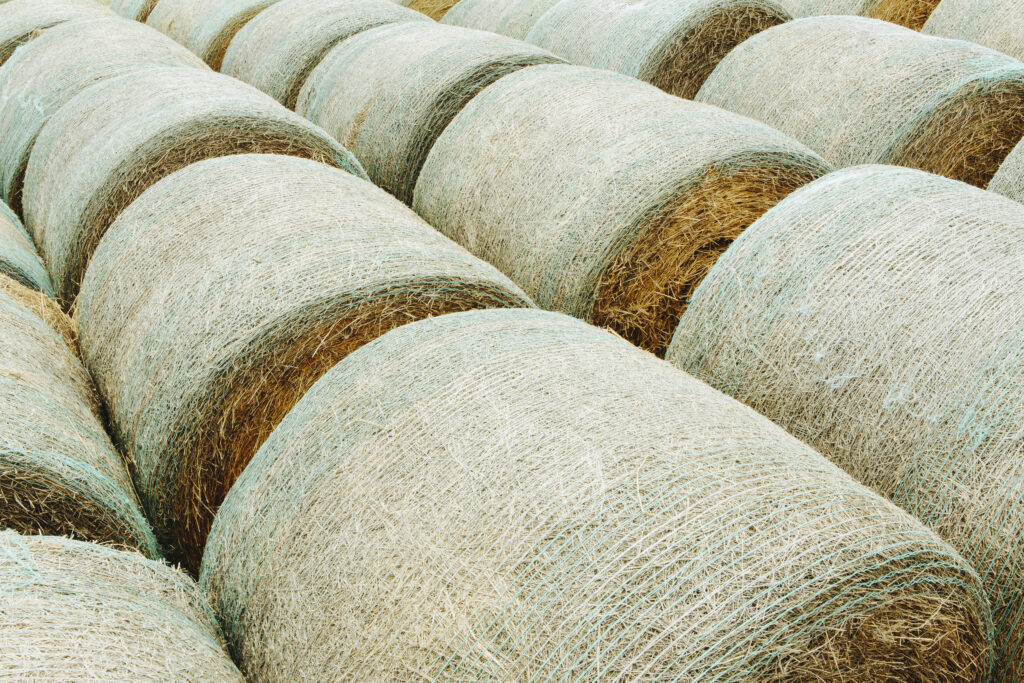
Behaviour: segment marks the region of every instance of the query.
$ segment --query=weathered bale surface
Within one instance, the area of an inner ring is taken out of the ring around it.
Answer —
[[[0,533],[0,630],[4,635],[4,647],[0,649],[0,669],[9,680],[199,681],[243,683],[243,678],[227,655],[214,616],[197,585],[181,572],[135,553],[62,538],[22,536],[9,531]]]
[[[989,190],[1002,194],[1018,201],[1024,204],[1024,141],[1023,139],[1004,161],[988,186]]]
[[[70,20],[103,16],[104,8],[91,0],[12,0],[0,4],[0,64],[4,63],[19,46],[27,42],[40,31]]]
[[[444,15],[442,23],[489,31],[501,34],[518,39],[524,39],[529,31],[541,16],[560,0],[461,0]]]
[[[804,17],[822,15],[857,15],[886,21],[920,31],[940,0],[778,0],[778,2],[796,17]]]
[[[47,273],[32,241],[18,218],[8,206],[0,201],[0,274],[11,278],[24,285],[53,296],[53,288]]]
[[[941,0],[923,28],[923,32],[928,34],[971,41],[994,49],[1019,59],[1024,59],[1024,13],[1018,0]]]
[[[751,222],[794,189],[828,171],[828,165],[807,148],[764,125],[722,110],[673,97],[651,86],[614,73],[564,65],[528,67],[501,79],[472,99],[438,138],[419,176],[413,207],[438,229],[508,275],[542,307],[561,311],[612,329],[644,348],[663,354],[692,291],[722,251]]]
[[[68,535],[101,542],[136,547],[152,557],[160,554],[153,534],[143,515],[124,461],[113,447],[102,425],[100,405],[88,373],[62,337],[32,310],[6,293],[3,286],[0,290],[0,508],[0,528],[12,528],[20,532]]]
[[[364,173],[355,158],[328,134],[250,86],[218,73],[185,68],[155,68],[105,81],[80,93],[47,122],[34,146],[26,174],[24,194],[25,223],[35,237],[52,278],[58,300],[67,307],[73,301],[92,252],[109,225],[146,188],[164,176],[201,159],[250,152],[277,153],[308,157],[360,174]]]
[[[756,118],[802,141],[838,167],[881,162],[921,169],[984,187],[1024,133],[1024,63],[971,43],[931,37],[885,22],[858,17],[830,16],[796,20],[756,35],[731,52],[707,80],[695,99]]]
[[[529,299],[504,276],[436,232],[395,199],[365,180],[307,159],[247,154],[194,164],[156,184],[122,214],[100,246],[83,285],[79,310],[83,351],[109,406],[116,434],[137,465],[137,486],[162,542],[196,570],[212,517],[228,488],[269,433],[312,383],[349,352],[393,327],[432,315],[475,308],[529,306]]]
[[[994,610],[998,649],[997,680],[1018,680],[1024,673],[1024,442],[1020,437],[1024,416],[1024,329],[1019,311],[1024,310],[1024,207],[991,193],[917,171],[887,167],[861,167],[832,174],[798,191],[749,228],[712,270],[695,295],[669,350],[668,359],[757,409],[934,528],[969,560],[981,575]]]
[[[953,680],[981,680],[986,670],[990,616],[975,573],[932,532],[753,411],[610,334],[562,315],[535,311],[477,311],[419,322],[396,329],[350,356],[316,384],[274,432],[228,495],[212,530],[201,576],[241,670],[254,681],[352,678],[356,680]]]
[[[111,10],[120,15],[126,18],[140,22],[145,22],[150,14],[158,4],[159,0],[110,0],[109,5]]]
[[[83,89],[101,80],[160,65],[205,67],[197,57],[169,38],[137,22],[111,17],[92,20],[79,20],[54,27],[16,52],[0,69],[0,78],[6,98],[0,101],[0,189],[6,202],[20,215],[23,179],[32,147],[40,130],[49,118]]]
[[[453,118],[478,92],[498,79],[530,65],[563,62],[560,58],[532,45],[486,32],[440,25],[430,21],[389,25],[372,29],[341,43],[319,64],[303,88],[295,111],[321,126],[357,155],[372,180],[407,204],[411,204],[417,178],[433,144]]]
[[[248,23],[232,41],[224,58],[222,72],[254,85],[288,107],[294,109],[299,92],[312,71],[335,45],[360,32],[380,25],[398,22],[420,22],[433,24],[424,15],[386,0],[282,0]],[[373,65],[380,71],[385,72],[384,65]]]
[[[672,94],[692,99],[704,81],[723,57],[736,46],[752,35],[790,19],[790,15],[772,0],[563,0],[540,17],[526,36],[526,40],[545,48],[575,63],[616,71],[648,82]]]
[[[162,0],[147,19],[147,24],[165,33],[193,51],[214,69],[220,70],[227,49],[235,35],[251,20],[279,0]]]

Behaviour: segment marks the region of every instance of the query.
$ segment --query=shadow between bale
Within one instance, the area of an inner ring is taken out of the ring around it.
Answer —
[[[528,32],[543,14],[557,4],[560,0],[461,0],[445,14],[441,23],[497,33],[517,39],[525,39]]]
[[[938,4],[921,31],[927,34],[970,41],[999,51],[1018,59],[1024,59],[1024,43],[1021,39],[1024,18],[1017,3],[1012,0],[944,0]]]
[[[11,0],[0,4],[0,64],[4,63],[19,46],[24,44],[36,36],[38,32],[64,22],[77,19],[101,17],[105,12],[104,8],[91,0]]]
[[[171,37],[198,55],[214,70],[220,70],[227,50],[232,40],[249,22],[266,9],[275,4],[280,0],[161,0],[160,4],[151,14],[146,23]]]
[[[160,0],[110,0],[109,6],[112,11],[125,18],[139,22],[145,22]]]
[[[780,4],[798,18],[823,15],[856,15],[885,21],[903,26],[915,30],[921,30],[938,4],[940,0],[779,0]]]

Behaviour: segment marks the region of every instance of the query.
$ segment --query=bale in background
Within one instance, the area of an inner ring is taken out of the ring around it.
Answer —
[[[442,23],[494,32],[518,39],[524,39],[529,31],[541,16],[560,0],[461,0],[444,15]]]
[[[252,87],[223,75],[189,68],[152,68],[103,82],[81,92],[46,123],[32,151],[24,185],[24,210],[27,226],[34,236],[53,280],[58,302],[70,307],[95,246],[115,217],[152,183],[179,169],[204,158],[251,152],[291,154],[322,161],[362,175],[362,169],[353,156],[326,133]]]
[[[777,0],[796,18],[823,15],[857,15],[882,20],[920,31],[940,0]]]
[[[27,42],[42,30],[70,20],[102,16],[105,12],[104,8],[91,0],[11,0],[0,4],[0,65],[7,61],[16,48]]]
[[[993,607],[998,649],[996,680],[1018,680],[1024,673],[1024,447],[1021,430],[1024,419],[1024,328],[1019,311],[1024,310],[1024,207],[997,195],[919,171],[872,166],[834,173],[793,194],[749,228],[721,259],[695,294],[669,350],[668,359],[758,410],[938,531],[978,569]]]
[[[110,0],[109,5],[110,9],[116,13],[128,19],[140,22],[145,22],[150,14],[159,2],[159,0]]]
[[[988,662],[989,613],[977,577],[957,553],[926,528],[753,411],[612,335],[565,316],[537,311],[476,311],[409,324],[365,346],[321,378],[270,437],[225,500],[211,533],[201,575],[237,661],[251,681],[324,679],[383,680],[841,680],[983,680]]]
[[[1024,204],[1024,141],[1023,139],[1004,161],[988,186],[989,190],[1007,196]]]
[[[535,46],[491,33],[441,25],[431,22],[392,24],[367,31],[339,44],[317,67],[302,90],[296,112],[323,127],[358,156],[372,180],[407,204],[411,204],[417,177],[434,142],[459,111],[484,88],[504,76],[531,65],[562,62],[559,58]]]
[[[353,35],[374,27],[395,22],[420,22],[434,24],[423,15],[386,0],[282,0],[248,23],[232,41],[224,58],[222,72],[258,87],[289,108],[294,109],[299,92],[309,75],[331,48]],[[386,65],[373,65],[382,71],[386,71]]]
[[[988,49],[964,42],[931,37],[885,22],[858,17],[830,16],[799,19],[768,30],[743,43],[724,59],[702,87],[696,99],[758,119],[802,141],[838,167],[881,162],[921,169],[984,187],[1024,133],[1024,63]]]
[[[791,191],[828,171],[828,165],[807,148],[755,121],[712,107],[674,98],[651,86],[614,73],[564,65],[543,65],[521,69],[486,88],[455,117],[434,145],[418,178],[413,207],[432,225],[511,277],[543,308],[562,311],[613,330],[646,349],[663,354],[691,292],[724,249],[750,223]]]
[[[53,296],[53,286],[33,243],[30,237],[17,217],[7,205],[0,202],[0,274],[11,278],[24,285]]]
[[[971,41],[994,49],[1019,59],[1024,59],[1024,13],[1018,0],[941,0],[923,28],[923,32],[932,35]]]
[[[279,0],[162,0],[147,20],[147,24],[165,33],[200,56],[212,69],[220,70],[227,48],[234,37],[250,20]]]

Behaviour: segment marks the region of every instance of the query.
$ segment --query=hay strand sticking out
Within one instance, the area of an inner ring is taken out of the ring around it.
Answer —
[[[720,253],[750,223],[789,192],[828,171],[828,165],[806,147],[748,118],[670,96],[651,86],[614,73],[564,65],[543,65],[521,69],[485,89],[456,116],[435,144],[420,174],[413,207],[438,229],[511,277],[543,308],[561,311],[612,329],[646,349],[663,354],[691,292]]]
[[[560,58],[534,46],[490,33],[423,22],[388,25],[367,31],[338,45],[316,68],[303,89],[295,111],[323,127],[357,155],[372,180],[407,204],[411,204],[418,175],[434,142],[459,111],[482,89],[504,76],[531,65],[563,62]]]
[[[988,190],[1007,196],[1024,204],[1024,141],[1023,139],[1004,161],[988,186]]]
[[[423,15],[386,0],[282,0],[248,23],[230,44],[221,71],[253,85],[270,95],[289,108],[294,109],[300,90],[312,71],[335,45],[360,32],[380,25],[398,22],[431,22]]]
[[[565,316],[537,311],[477,311],[408,324],[363,347],[324,376],[285,418],[231,490],[215,521],[201,575],[236,659],[250,679],[457,680],[983,680],[987,664],[988,608],[973,570],[935,534],[755,412],[610,334]]]
[[[758,119],[803,142],[838,167],[870,163],[894,164],[921,169],[984,187],[1024,133],[1024,63],[981,46],[928,36],[885,22],[858,17],[830,16],[800,19],[770,29],[746,41],[723,59],[695,98]]]
[[[0,275],[9,277],[23,285],[53,296],[53,287],[42,261],[30,237],[18,218],[7,205],[0,202]]]
[[[182,572],[134,553],[56,537],[31,537],[0,531],[0,599],[0,630],[4,635],[4,647],[0,649],[0,668],[10,680],[200,681],[214,683],[245,683],[227,654],[213,614],[196,584]]]
[[[824,15],[856,15],[886,21],[920,31],[938,4],[940,0],[778,0],[778,2],[797,18]]]
[[[560,0],[461,0],[444,15],[442,23],[498,33],[517,39],[524,39],[529,31],[541,16]]]
[[[24,203],[26,225],[35,236],[53,281],[59,303],[70,306],[95,246],[115,217],[152,183],[179,169],[204,158],[251,152],[278,153],[312,158],[363,175],[357,160],[325,132],[252,87],[222,74],[185,68],[153,68],[100,83],[81,92],[46,123],[34,147],[26,173]]]
[[[110,0],[109,5],[111,10],[119,15],[128,19],[140,22],[145,22],[151,13],[158,4],[159,0]]]
[[[212,516],[235,478],[273,428],[313,382],[349,352],[395,326],[431,315],[476,308],[530,306],[529,300],[512,282],[432,229],[396,199],[364,180],[321,164],[293,157],[244,155],[197,163],[157,183],[124,212],[101,243],[83,285],[79,310],[83,350],[111,411],[116,433],[137,464],[137,486],[162,542],[196,571]]]
[[[937,530],[978,569],[993,606],[999,653],[996,680],[1018,680],[1024,673],[1024,465],[1022,388],[1024,384],[1024,279],[1024,206],[964,184],[912,170],[877,166],[855,168],[832,174],[796,192],[748,229],[723,257],[698,289],[669,350],[668,359],[757,409]]]
[[[941,0],[923,28],[923,32],[932,35],[971,41],[994,49],[1024,61],[1024,13],[1018,0]]]
[[[251,20],[279,0],[162,0],[148,19],[147,24],[165,33],[187,47],[198,55],[213,69],[220,70],[228,47],[235,35]]]
[[[103,16],[105,9],[91,0],[11,0],[0,5],[0,64],[4,64],[18,46],[27,42],[40,31],[66,21],[82,18]]]
[[[40,291],[26,286],[4,274],[0,273],[0,294],[5,295],[32,311],[57,332],[61,335],[68,347],[75,355],[80,357],[80,352],[77,340],[77,327],[73,319],[58,306],[51,296]]]

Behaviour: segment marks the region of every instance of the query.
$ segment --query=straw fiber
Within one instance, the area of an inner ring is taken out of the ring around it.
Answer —
[[[0,201],[0,275],[6,276],[22,284],[52,296],[53,288],[48,275],[32,241],[18,218],[8,206]]]
[[[938,4],[922,31],[928,34],[971,41],[994,49],[1024,61],[1024,10],[1018,0],[944,0]]]
[[[938,4],[940,0],[777,0],[797,18],[821,15],[857,15],[882,20],[920,31]]]
[[[10,0],[0,5],[0,65],[9,58],[16,48],[32,39],[42,30],[70,20],[103,16],[105,9],[91,0]]]
[[[140,22],[145,22],[150,14],[156,6],[159,0],[110,0],[109,5],[110,9],[123,17]]]
[[[989,190],[999,193],[1024,203],[1024,139],[1004,161],[988,186]]]
[[[456,4],[459,0],[395,0],[397,4],[406,6],[423,14],[435,20],[440,20],[452,6]]]
[[[147,24],[165,33],[197,54],[215,70],[220,70],[227,49],[235,35],[251,20],[279,0],[162,0],[149,17]]]

